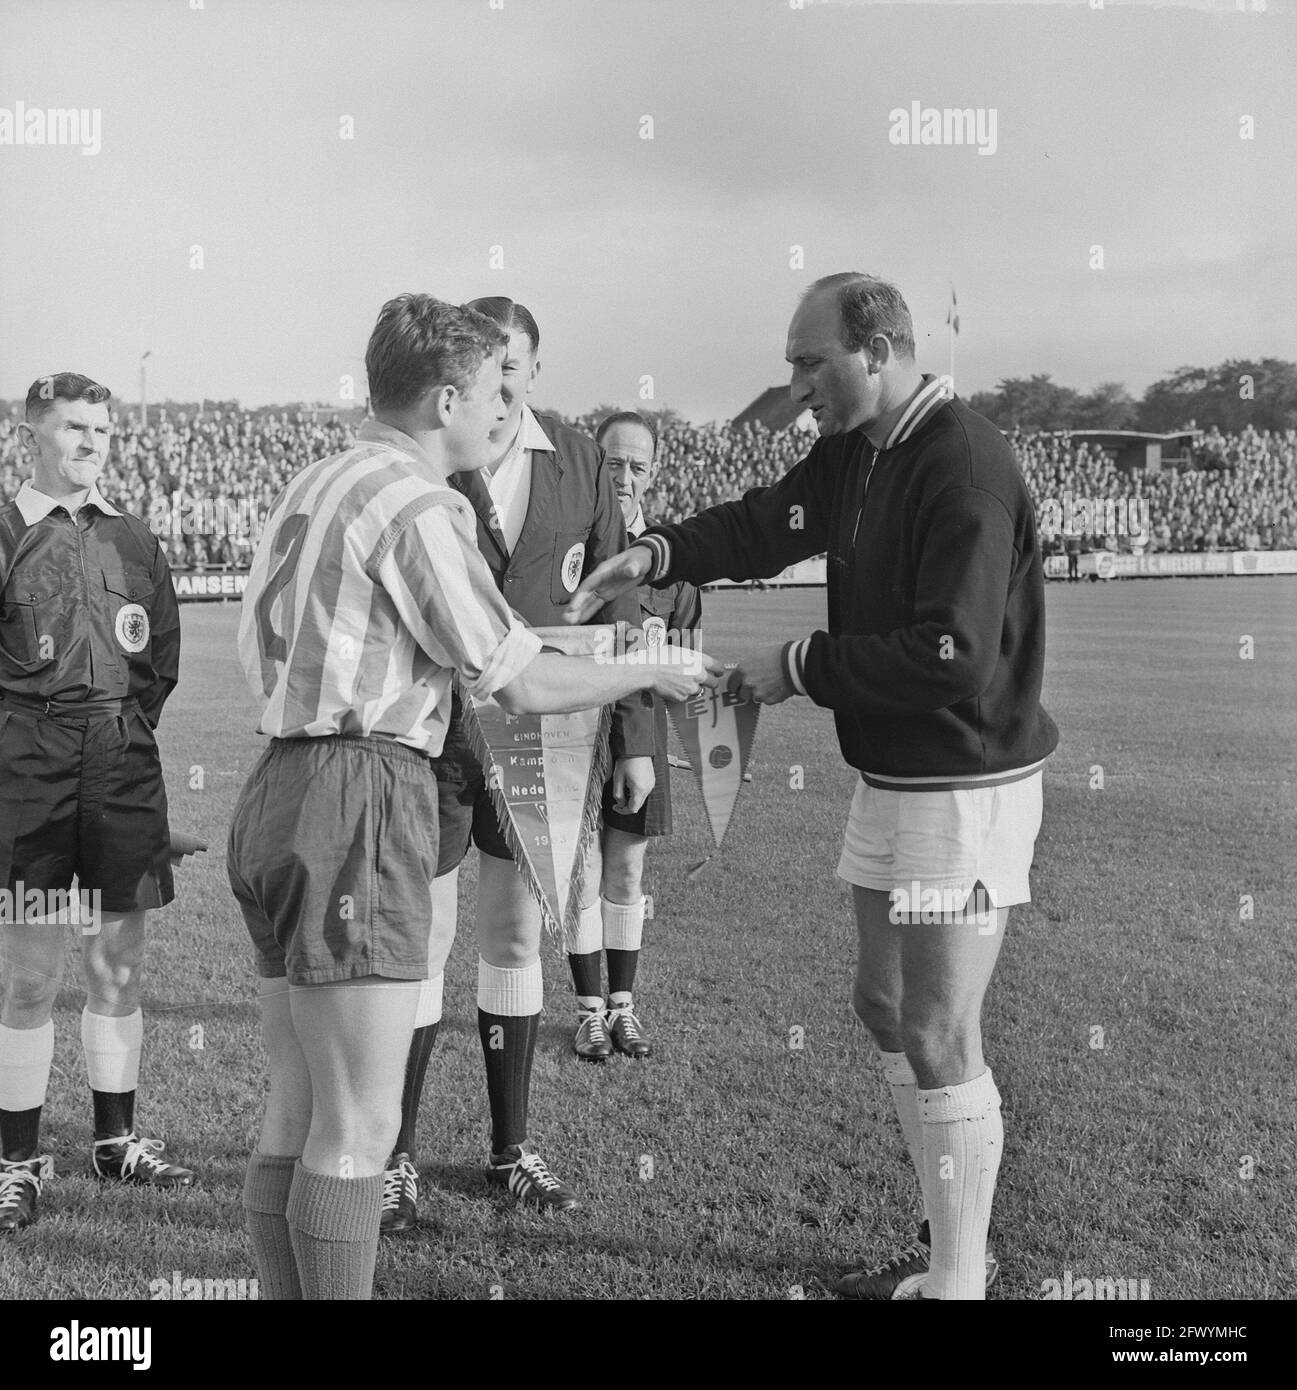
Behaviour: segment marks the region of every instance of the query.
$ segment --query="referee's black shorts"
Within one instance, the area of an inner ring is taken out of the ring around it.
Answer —
[[[79,892],[98,892],[100,910],[109,916],[162,907],[174,899],[165,788],[154,732],[134,702],[126,702],[118,713],[98,712],[81,717],[43,713],[0,700],[0,880],[10,893],[67,891],[76,877]]]

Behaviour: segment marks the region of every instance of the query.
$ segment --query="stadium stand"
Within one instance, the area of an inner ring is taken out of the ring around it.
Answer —
[[[174,568],[198,571],[246,568],[256,541],[255,528],[203,525],[204,516],[261,516],[290,476],[312,460],[342,450],[352,439],[351,417],[300,411],[265,412],[224,409],[188,412],[155,407],[144,431],[132,412],[119,416],[101,489],[107,498],[155,524]],[[1297,431],[1224,434],[1214,428],[1198,436],[1193,467],[1165,467],[1155,472],[1119,468],[1109,452],[1062,434],[1013,432],[1008,435],[1036,504],[1068,494],[1093,498],[1147,498],[1151,523],[1149,552],[1297,549]],[[804,455],[813,437],[796,429],[772,430],[755,418],[744,423],[696,425],[672,422],[663,433],[660,469],[646,508],[655,518],[672,521],[777,479]],[[0,417],[0,499],[12,498],[26,473],[16,434],[19,412],[13,407]],[[1082,542],[1089,548],[1130,549],[1130,537],[1088,537]],[[1048,554],[1063,550],[1061,536],[1045,542]],[[579,417],[573,423],[592,430],[592,417]]]

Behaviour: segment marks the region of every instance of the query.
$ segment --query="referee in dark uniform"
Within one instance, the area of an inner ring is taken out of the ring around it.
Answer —
[[[110,438],[109,389],[73,372],[39,378],[29,389],[19,435],[33,463],[32,477],[0,511],[0,924],[5,960],[0,1022],[0,1232],[30,1225],[53,1160],[38,1154],[39,1127],[53,1056],[52,1010],[64,966],[66,926],[80,922],[87,1003],[82,1015],[82,1039],[94,1110],[93,1167],[99,1178],[163,1187],[188,1186],[194,1174],[162,1158],[163,1144],[137,1135],[133,1111],[144,1027],[139,1004],[146,910],[170,903],[173,892],[165,792],[154,730],[177,679],[180,639],[178,608],[168,565],[146,522],[116,510],[97,490]]]
[[[635,1010],[633,994],[648,900],[643,893],[643,866],[649,840],[672,833],[669,767],[667,760],[668,720],[664,701],[654,701],[654,787],[638,810],[618,809],[611,783],[605,789],[600,855],[593,855],[587,869],[580,921],[567,943],[579,1015],[572,1050],[583,1060],[600,1063],[616,1051],[640,1061],[651,1053],[651,1045]],[[655,476],[658,439],[653,422],[634,412],[618,412],[601,421],[595,439],[604,449],[630,539],[638,538],[647,527],[642,501]],[[638,626],[648,646],[664,643],[697,645],[701,620],[701,597],[696,586],[681,580],[658,589],[642,584],[635,593],[640,607]],[[602,987],[602,960],[607,957],[608,993],[606,1003]]]

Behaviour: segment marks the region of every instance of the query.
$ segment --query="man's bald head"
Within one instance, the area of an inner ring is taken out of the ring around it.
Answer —
[[[823,277],[812,284],[803,296],[803,302],[817,296],[832,300],[837,307],[841,324],[840,334],[842,345],[850,352],[864,351],[876,335],[886,336],[894,353],[901,361],[913,361],[915,357],[914,331],[909,309],[899,290],[889,282],[860,272],[842,272]]]

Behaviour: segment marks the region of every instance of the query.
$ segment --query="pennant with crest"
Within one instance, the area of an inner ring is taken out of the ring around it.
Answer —
[[[726,688],[706,689],[700,696],[685,702],[667,701],[667,709],[675,731],[690,763],[701,791],[716,850],[720,850],[749,764],[761,706]],[[702,868],[701,863],[691,870],[691,878]]]

